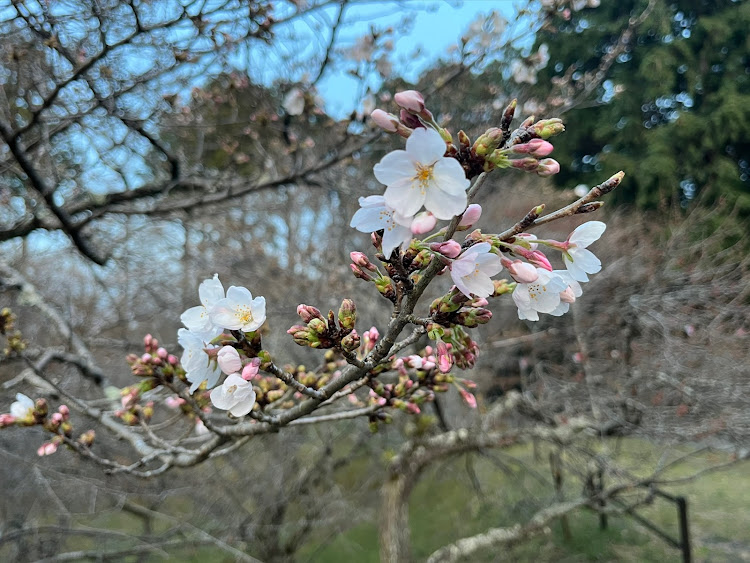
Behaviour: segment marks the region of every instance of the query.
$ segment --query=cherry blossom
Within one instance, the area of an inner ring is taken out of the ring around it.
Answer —
[[[494,292],[494,285],[491,278],[502,270],[501,258],[492,252],[490,243],[484,242],[475,245],[470,248],[451,264],[451,276],[457,288],[469,298],[473,294],[478,297],[487,297]]]
[[[575,280],[585,282],[589,281],[587,274],[593,274],[601,271],[601,262],[587,247],[600,238],[607,226],[602,222],[598,221],[589,221],[576,228],[569,236],[564,246],[563,260],[568,271]]]
[[[193,333],[198,335],[207,341],[210,341],[221,333],[224,327],[218,326],[211,322],[208,311],[216,303],[225,297],[223,286],[220,281],[217,274],[214,274],[213,278],[204,280],[199,287],[199,294],[201,305],[188,309],[181,315],[180,319],[187,329]]]
[[[16,393],[16,401],[11,404],[10,409],[10,415],[18,419],[24,419],[32,416],[35,406],[35,404],[33,400],[27,396],[21,393]]]
[[[387,205],[384,196],[373,195],[367,197],[359,198],[360,209],[354,215],[351,221],[350,226],[362,232],[373,232],[383,230],[382,250],[387,259],[397,247],[405,245],[412,239],[411,225],[412,221],[412,216],[405,216],[395,211]]]
[[[566,270],[554,270],[553,273],[559,276],[567,285],[566,289],[560,293],[560,302],[556,309],[550,313],[551,315],[560,316],[568,312],[571,303],[575,302],[576,298],[581,296],[583,292],[580,283]]]
[[[538,313],[551,313],[556,310],[560,303],[560,295],[569,286],[560,276],[543,268],[537,268],[538,279],[531,283],[518,283],[512,294],[513,299],[518,309],[518,315],[519,319],[539,321]]]
[[[187,380],[192,384],[190,388],[190,393],[193,393],[205,380],[207,383],[207,388],[209,389],[215,386],[221,373],[217,363],[211,360],[205,350],[216,347],[207,343],[199,336],[182,327],[178,332],[178,342],[184,351],[180,361],[186,372]]]
[[[439,133],[432,129],[416,129],[406,141],[406,150],[397,150],[387,154],[374,168],[374,174],[379,181],[387,186],[384,196],[388,206],[404,216],[413,217],[423,205],[439,219],[446,220],[460,214],[466,209],[467,203],[466,191],[470,183],[466,177],[463,169],[456,159],[444,157],[447,145]]]
[[[210,398],[213,405],[218,409],[227,410],[235,417],[240,417],[249,413],[252,409],[256,399],[256,395],[251,383],[235,373],[228,376],[220,387],[218,387],[211,391]]]
[[[265,299],[261,296],[254,298],[249,290],[243,287],[231,286],[227,291],[226,297],[216,302],[209,312],[211,322],[230,330],[241,330],[245,332],[251,332],[257,330],[266,320],[266,306]]]

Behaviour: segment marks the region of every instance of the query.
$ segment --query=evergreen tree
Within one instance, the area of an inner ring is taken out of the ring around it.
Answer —
[[[750,26],[750,3],[730,0],[657,0],[648,17],[635,31],[626,50],[618,56],[598,94],[597,105],[575,108],[566,115],[567,122],[576,124],[556,140],[556,156],[564,168],[555,180],[564,187],[596,182],[603,171],[628,170],[628,179],[614,197],[642,208],[686,207],[696,200],[708,206],[723,198],[737,203],[742,216],[750,215],[750,40],[747,31]],[[566,22],[538,33],[537,44],[548,43],[552,60],[539,76],[539,88],[567,72],[574,82],[596,67],[604,54],[612,48],[629,19],[643,12],[647,2],[643,0],[603,2],[599,8],[575,11]]]

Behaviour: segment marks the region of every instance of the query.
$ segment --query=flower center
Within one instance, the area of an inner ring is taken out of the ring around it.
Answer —
[[[246,305],[242,305],[237,307],[236,314],[238,320],[244,324],[248,324],[252,322],[253,316],[252,311],[250,307]]]
[[[433,177],[433,165],[424,166],[418,163],[416,166],[417,173],[415,178],[420,184],[422,191],[424,191],[428,186],[429,182]]]
[[[237,385],[231,385],[227,391],[227,394],[231,394],[230,395],[234,394],[237,390]]]

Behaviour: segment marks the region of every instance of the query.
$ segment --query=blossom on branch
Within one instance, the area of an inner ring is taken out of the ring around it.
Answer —
[[[487,241],[475,245],[468,249],[450,265],[452,279],[457,288],[465,295],[470,298],[472,294],[478,297],[487,297],[494,292],[494,285],[491,278],[502,270],[502,266],[500,257],[491,252],[491,245]]]
[[[556,310],[560,303],[560,295],[568,286],[560,276],[543,268],[537,268],[538,278],[532,283],[518,283],[512,294],[513,299],[518,309],[518,319],[526,320],[539,321],[539,313],[551,313]]]
[[[398,150],[388,153],[374,168],[374,174],[379,181],[387,186],[384,196],[387,205],[404,216],[413,217],[423,205],[439,219],[446,220],[460,214],[466,209],[467,203],[466,191],[470,184],[462,167],[455,158],[444,157],[446,145],[440,134],[434,130],[428,128],[415,130],[406,142],[406,150]]]
[[[178,342],[184,351],[180,361],[186,372],[187,380],[192,384],[190,388],[190,393],[193,393],[205,380],[207,383],[207,388],[209,389],[215,386],[221,372],[216,362],[211,360],[205,350],[215,348],[215,346],[208,344],[199,336],[183,328],[178,330]]]
[[[600,238],[607,226],[602,222],[598,221],[589,221],[576,228],[569,236],[564,245],[565,250],[563,254],[563,260],[568,271],[575,280],[585,282],[589,281],[587,274],[593,274],[601,271],[601,262],[587,247]]]
[[[209,315],[209,311],[217,302],[225,297],[224,289],[216,273],[213,278],[204,280],[199,287],[199,294],[201,305],[188,309],[181,315],[180,319],[187,329],[193,333],[198,335],[207,341],[210,341],[221,333],[224,327],[218,326],[211,322]]]
[[[265,299],[261,296],[254,298],[249,290],[243,287],[231,286],[227,291],[226,297],[216,302],[209,312],[211,322],[228,330],[241,330],[245,332],[251,332],[259,329],[266,319],[266,308]]]
[[[354,215],[349,225],[361,232],[368,233],[383,230],[382,251],[386,258],[390,258],[392,253],[397,247],[405,245],[412,239],[411,225],[413,217],[400,214],[387,205],[384,196],[373,195],[359,198],[360,209]]]
[[[228,376],[221,386],[211,391],[210,396],[211,402],[216,408],[229,411],[233,416],[238,417],[244,416],[250,412],[255,404],[256,396],[255,392],[251,383],[235,373]]]
[[[33,400],[27,396],[21,393],[16,393],[16,401],[11,404],[10,409],[10,415],[17,419],[21,419],[21,420],[33,417],[33,413],[35,408],[35,404]]]
[[[571,303],[575,302],[576,298],[582,296],[582,288],[579,282],[573,278],[567,270],[556,270],[552,272],[562,278],[564,282],[568,284],[566,289],[560,293],[560,302],[557,308],[549,314],[556,316],[560,316],[568,312]]]

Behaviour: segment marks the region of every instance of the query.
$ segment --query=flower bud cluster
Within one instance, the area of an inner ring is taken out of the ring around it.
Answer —
[[[3,356],[8,357],[14,354],[21,354],[26,348],[27,344],[20,331],[15,329],[15,325],[16,317],[8,307],[0,309],[0,335],[6,336],[6,345],[3,349]]]
[[[286,332],[292,336],[296,344],[313,348],[327,349],[337,347],[348,353],[360,347],[360,337],[354,329],[356,318],[356,307],[353,301],[349,299],[343,299],[337,316],[330,310],[326,318],[317,308],[308,305],[300,304],[297,308],[297,313],[305,324],[293,326]]]
[[[45,398],[40,398],[35,401],[21,393],[17,393],[15,402],[11,404],[9,413],[0,413],[0,429],[12,426],[28,427],[33,426],[40,426],[48,432],[54,435],[51,440],[42,444],[37,450],[38,456],[50,455],[56,451],[59,445],[63,444],[66,440],[72,440],[73,432],[73,426],[70,420],[70,411],[66,404],[60,405],[56,412],[50,413],[49,406]],[[80,436],[75,442],[89,448],[93,442],[93,429]]]

